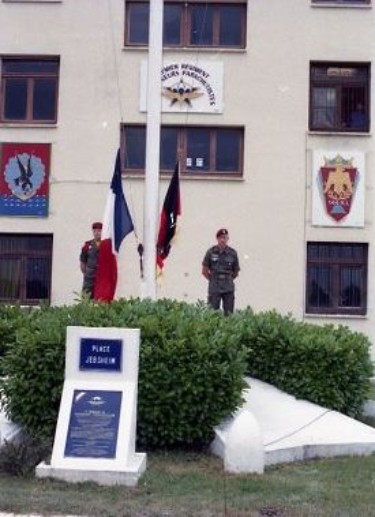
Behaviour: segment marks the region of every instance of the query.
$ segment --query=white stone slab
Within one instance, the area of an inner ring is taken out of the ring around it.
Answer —
[[[135,453],[132,459],[132,463],[128,463],[125,471],[113,470],[89,470],[61,468],[55,468],[45,463],[40,464],[37,468],[38,478],[47,478],[51,477],[57,479],[69,482],[79,483],[88,481],[95,482],[103,486],[107,486],[124,485],[130,487],[136,486],[140,477],[146,469],[146,454],[140,453]]]
[[[4,411],[0,408],[0,448],[7,442],[16,442],[21,439],[22,435],[22,428],[18,425],[10,421],[7,417]],[[4,396],[0,391],[0,401],[4,401]]]
[[[264,382],[247,377],[247,382],[252,388],[244,391],[245,403],[241,411],[236,414],[234,419],[238,419],[244,410],[249,411],[254,417],[258,423],[264,450],[265,465],[305,460],[305,459],[331,457],[347,455],[368,455],[375,452],[375,429],[356,420],[342,414],[303,400],[299,400]],[[230,419],[216,429],[216,437],[212,445],[212,451],[224,459],[228,453],[227,449],[229,432],[233,423]],[[237,449],[247,451],[245,428],[243,433],[238,433]],[[252,472],[250,459],[248,472]]]
[[[224,467],[227,472],[236,473],[264,473],[264,451],[261,432],[257,421],[253,414],[247,410],[242,410],[229,427],[227,431],[224,456]]]
[[[16,442],[21,439],[22,433],[22,428],[18,425],[10,421],[2,411],[0,411],[0,448],[7,442]]]
[[[122,484],[134,486],[146,467],[146,455],[135,451],[138,375],[139,343],[140,329],[67,327],[65,379],[51,460],[50,465],[40,464],[36,470],[37,477],[55,477],[73,482],[93,481],[103,484]],[[114,363],[116,368],[110,369]]]

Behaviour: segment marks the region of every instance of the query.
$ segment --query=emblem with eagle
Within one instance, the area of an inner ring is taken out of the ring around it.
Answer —
[[[25,201],[33,197],[43,183],[45,176],[45,168],[40,158],[32,154],[22,153],[10,158],[5,168],[4,176],[8,186],[13,195],[23,201]]]
[[[359,177],[359,171],[353,164],[353,159],[345,160],[341,155],[337,155],[335,158],[331,159],[324,158],[325,163],[320,169],[320,173],[322,189],[322,193],[325,199],[326,211],[334,220],[339,221],[344,217],[349,214]]]
[[[194,87],[189,85],[185,83],[182,77],[178,82],[168,87],[163,87],[162,96],[170,100],[172,106],[177,103],[191,107],[191,101],[202,96],[204,92],[200,92],[198,87]]]

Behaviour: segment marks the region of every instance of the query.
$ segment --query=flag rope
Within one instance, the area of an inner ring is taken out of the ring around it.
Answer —
[[[107,0],[108,15],[110,28],[112,51],[113,55],[114,69],[115,80],[117,91],[117,99],[120,118],[122,124],[124,120],[123,113],[123,107],[121,94],[121,90],[120,77],[116,52],[115,38],[113,24],[113,15],[111,5],[111,0]],[[126,189],[129,193],[128,197],[132,215],[134,230],[134,234],[136,242],[137,250],[140,257],[140,277],[143,278],[143,246],[139,239],[137,229],[138,226],[134,208],[133,198],[132,191],[132,185],[130,181]]]

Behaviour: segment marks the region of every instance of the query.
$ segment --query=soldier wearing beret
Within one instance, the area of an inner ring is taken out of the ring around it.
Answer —
[[[224,313],[226,315],[233,313],[234,307],[234,290],[235,292],[234,280],[238,275],[240,268],[237,252],[232,248],[228,246],[229,234],[227,229],[223,228],[216,233],[217,243],[216,245],[208,249],[203,260],[202,267],[202,274],[209,281],[208,290],[208,305],[215,309],[219,309],[222,301]]]
[[[94,222],[92,225],[93,239],[86,241],[81,249],[80,258],[80,267],[83,274],[83,283],[82,292],[88,294],[92,299],[94,294],[95,280],[98,261],[99,251],[101,241],[102,223],[98,222]]]

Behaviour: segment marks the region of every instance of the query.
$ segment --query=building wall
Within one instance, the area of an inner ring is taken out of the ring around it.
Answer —
[[[158,289],[158,295],[193,302],[206,297],[206,282],[200,273],[204,251],[214,243],[216,230],[224,226],[230,230],[230,244],[238,250],[241,264],[236,293],[237,307],[251,306],[256,310],[276,309],[310,321],[344,323],[375,338],[373,225],[374,221],[374,140],[371,134],[361,136],[313,133],[308,131],[309,61],[350,61],[371,62],[375,52],[375,16],[373,8],[335,8],[310,6],[310,0],[250,0],[248,6],[247,49],[242,51],[206,50],[164,50],[164,61],[183,59],[193,62],[216,62],[224,64],[224,110],[222,114],[162,114],[162,123],[225,125],[243,125],[245,129],[244,172],[242,179],[181,178],[182,212],[179,230]],[[66,304],[77,298],[81,285],[78,257],[83,240],[90,238],[90,222],[101,219],[120,135],[120,122],[145,123],[146,117],[139,109],[140,63],[147,59],[147,49],[124,49],[124,1],[117,0],[64,0],[54,3],[0,1],[0,55],[57,55],[61,57],[57,127],[28,127],[10,124],[0,124],[0,142],[43,142],[52,143],[50,189],[50,210],[47,219],[0,217],[0,232],[52,233],[54,237],[52,280],[52,304]],[[311,241],[369,242],[368,310],[366,317],[313,317],[304,315],[305,294],[306,243]],[[314,149],[354,149],[364,152],[366,161],[365,228],[319,228],[311,225],[312,159]],[[127,236],[120,253],[120,275],[118,297],[140,296],[139,263],[135,236]],[[123,184],[138,236],[142,241],[144,181],[137,177],[125,177]],[[164,196],[168,182],[164,177],[160,183],[160,201]]]

